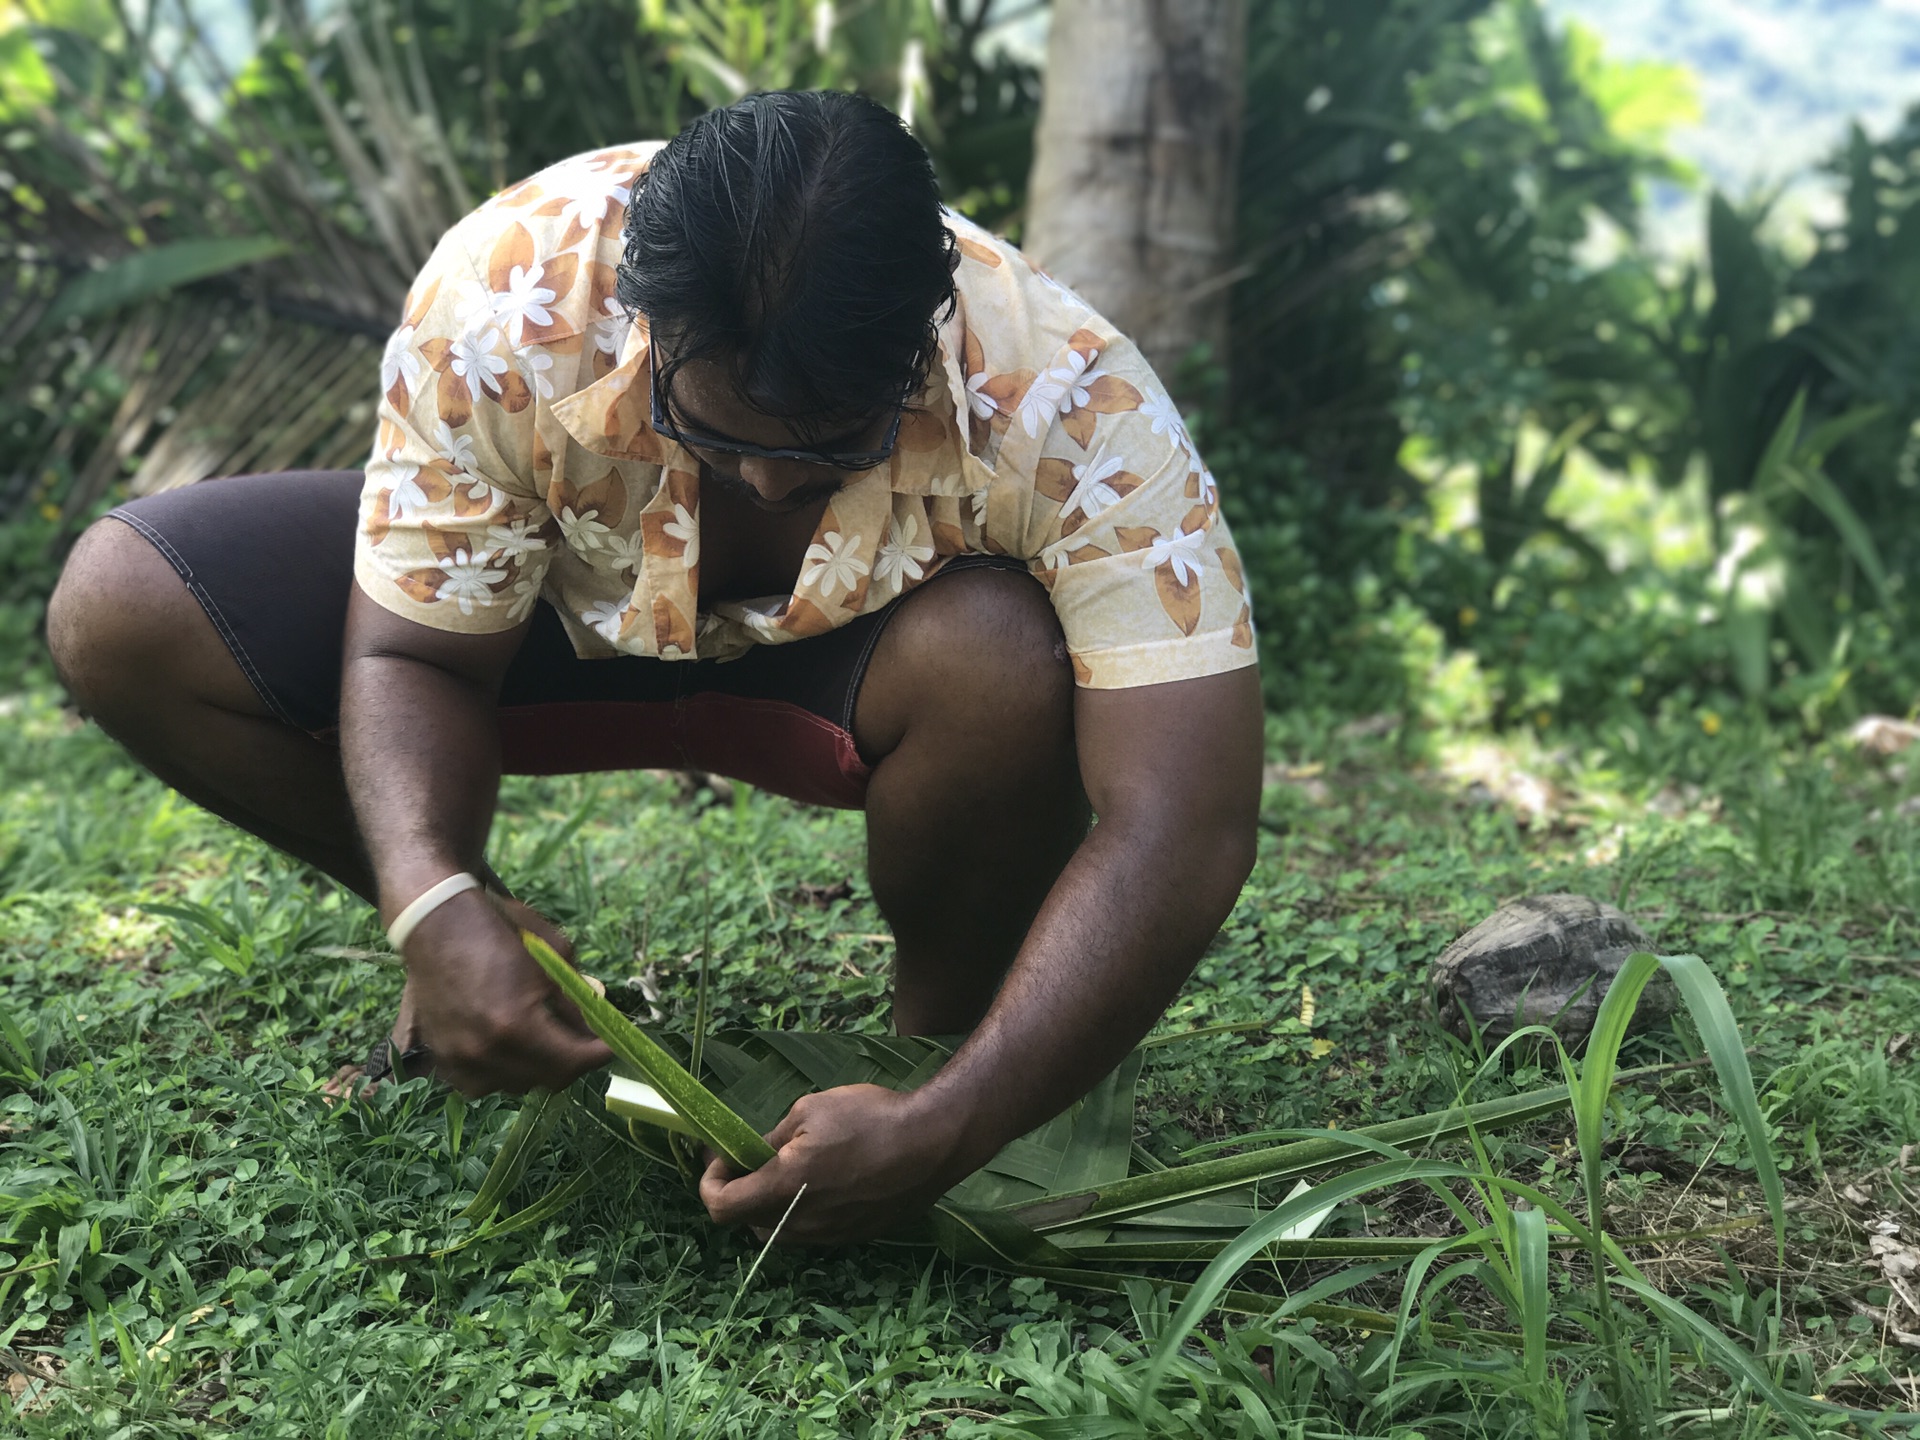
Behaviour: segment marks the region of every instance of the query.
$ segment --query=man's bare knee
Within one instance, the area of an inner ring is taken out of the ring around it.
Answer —
[[[148,684],[164,654],[183,640],[182,622],[191,627],[199,608],[172,567],[144,537],[121,521],[102,519],[81,536],[70,555],[47,608],[47,642],[56,671],[78,707],[90,713]]]
[[[856,727],[864,751],[871,740],[881,753],[891,749],[909,725],[934,723],[975,732],[999,732],[1003,742],[1016,738],[1070,744],[1074,682],[1064,637],[1044,588],[1030,576],[1013,571],[978,569],[938,578],[909,596],[886,630],[862,691]]]

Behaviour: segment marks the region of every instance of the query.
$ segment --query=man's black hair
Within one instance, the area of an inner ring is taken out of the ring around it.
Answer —
[[[935,350],[938,325],[952,312],[957,246],[942,220],[937,183],[926,151],[894,114],[875,101],[846,92],[762,92],[699,116],[655,156],[628,204],[616,296],[629,312],[641,315],[672,352],[659,377],[663,396],[670,396],[673,371],[690,359],[716,361],[727,368],[741,397],[761,412],[791,423],[804,440],[833,425],[868,417],[898,403],[920,380]]]

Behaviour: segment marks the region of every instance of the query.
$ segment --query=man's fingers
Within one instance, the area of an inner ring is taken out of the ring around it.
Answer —
[[[555,986],[551,988],[546,1004],[547,1013],[564,1027],[578,1035],[591,1036],[593,1032],[576,1004]],[[600,990],[604,999],[604,985],[594,977],[585,977]]]
[[[571,1030],[543,1008],[529,1009],[521,1025],[500,1043],[464,1062],[453,1054],[436,1054],[436,1069],[455,1088],[471,1099],[495,1092],[523,1093],[536,1088],[559,1090],[583,1074],[612,1063],[613,1053],[596,1037]]]
[[[531,1048],[536,1048],[544,1068],[563,1078],[548,1087],[558,1089],[583,1074],[611,1063],[614,1057],[610,1049],[582,1025],[577,1031],[552,1014],[542,1010],[535,1012],[531,1022],[535,1032],[527,1037]]]
[[[795,1109],[791,1108],[776,1126],[764,1136],[767,1142],[776,1152],[784,1148],[800,1131],[802,1123],[796,1116]]]
[[[729,1179],[718,1161],[702,1177],[700,1196],[714,1222],[723,1226],[754,1222],[771,1225],[780,1221],[798,1188],[777,1157],[749,1175]]]
[[[724,1187],[739,1177],[739,1173],[725,1156],[708,1152],[709,1159],[698,1186],[699,1197],[712,1216],[716,1202]]]

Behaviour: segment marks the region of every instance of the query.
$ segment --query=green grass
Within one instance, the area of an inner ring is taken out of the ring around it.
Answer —
[[[1160,1161],[1264,1130],[1351,1128],[1563,1079],[1550,1053],[1517,1045],[1491,1063],[1437,1034],[1424,1014],[1424,966],[1451,937],[1519,893],[1573,888],[1627,905],[1666,952],[1704,956],[1739,1020],[1785,1194],[1784,1250],[1777,1250],[1754,1153],[1708,1064],[1622,1090],[1606,1107],[1446,1152],[1474,1178],[1371,1189],[1335,1211],[1324,1235],[1486,1234],[1473,1253],[1359,1266],[1252,1267],[1220,1283],[1408,1317],[1374,1334],[1310,1320],[1213,1315],[1188,1333],[1165,1286],[1106,1295],[881,1252],[769,1253],[709,1226],[674,1174],[602,1151],[592,1129],[567,1121],[505,1208],[585,1174],[580,1199],[534,1227],[476,1239],[459,1221],[519,1102],[462,1102],[424,1082],[383,1090],[372,1105],[328,1109],[316,1086],[383,1032],[400,977],[338,953],[377,943],[364,907],[169,795],[36,685],[9,700],[0,728],[0,1228],[0,1343],[20,1375],[10,1425],[31,1436],[142,1434],[638,1436],[1570,1435],[1787,1433],[1764,1387],[1861,1411],[1917,1408],[1908,1356],[1875,1315],[1918,1329],[1870,1250],[1875,1224],[1920,1237],[1920,1041],[1920,822],[1893,813],[1914,782],[1762,731],[1608,734],[1589,751],[1493,750],[1556,787],[1549,814],[1533,821],[1453,777],[1439,740],[1343,739],[1330,723],[1276,722],[1260,867],[1165,1030],[1261,1021],[1258,1031],[1177,1041],[1149,1054],[1137,1138]],[[690,1025],[703,934],[711,947],[713,1028],[885,1028],[888,943],[863,881],[859,817],[807,811],[744,789],[719,804],[648,776],[508,782],[493,852],[499,870],[575,933],[586,967],[616,987],[648,973],[669,1027]],[[1609,1235],[1694,1231],[1757,1215],[1759,1226],[1631,1252],[1643,1285],[1595,1286],[1590,1255],[1549,1246],[1537,1198],[1584,1222],[1596,1182]],[[1704,1057],[1699,1031],[1687,1023],[1626,1043],[1622,1066]],[[1853,1434],[1866,1423],[1815,1407],[1802,1423]]]

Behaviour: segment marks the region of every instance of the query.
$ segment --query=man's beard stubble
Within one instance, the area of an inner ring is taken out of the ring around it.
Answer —
[[[700,478],[703,486],[711,484],[716,491],[727,498],[743,502],[765,513],[784,515],[797,513],[830,498],[846,487],[847,479],[843,476],[825,479],[799,487],[777,503],[769,502],[739,476],[718,471],[708,461],[700,460]]]

